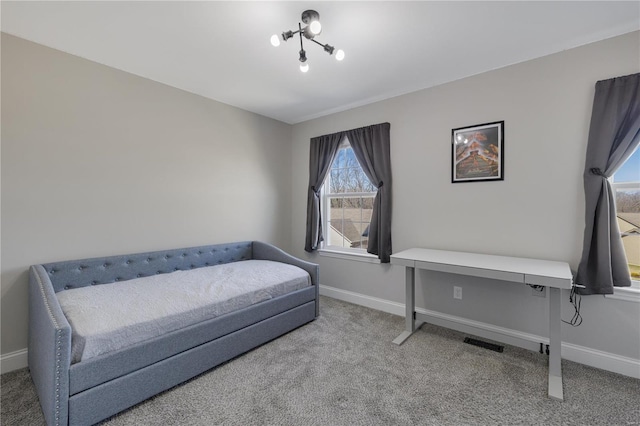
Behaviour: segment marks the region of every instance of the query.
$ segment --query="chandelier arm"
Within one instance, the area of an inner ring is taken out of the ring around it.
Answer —
[[[324,48],[325,51],[331,55],[333,54],[334,48],[335,47],[328,45],[330,44],[323,44],[319,42],[318,43],[315,39],[311,39],[311,41],[319,45]]]
[[[292,31],[288,30],[290,31],[285,31],[281,33],[282,40],[286,42],[289,38],[291,38],[296,34],[300,32],[302,30]]]
[[[300,41],[300,45],[301,49],[299,53],[300,54],[299,59],[300,62],[305,63],[307,59],[306,56],[306,52],[303,47],[302,32],[301,25],[299,24],[300,31],[299,33]]]
[[[300,23],[299,24],[299,28],[298,32],[300,37],[300,42],[301,50],[305,50],[303,48],[302,33],[302,29]]]

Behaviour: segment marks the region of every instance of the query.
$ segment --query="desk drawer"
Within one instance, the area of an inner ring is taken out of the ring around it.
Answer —
[[[479,277],[505,281],[509,281],[519,283],[525,283],[524,274],[511,272],[476,268],[446,264],[442,264],[420,261],[415,261],[415,267],[419,269],[423,269],[439,271],[449,273]]]
[[[408,267],[414,267],[416,262],[414,259],[399,258],[391,256],[390,259],[390,263],[394,265],[396,265]]]
[[[525,277],[525,284],[538,285],[563,289],[571,289],[572,279],[563,279],[551,277],[528,274]]]

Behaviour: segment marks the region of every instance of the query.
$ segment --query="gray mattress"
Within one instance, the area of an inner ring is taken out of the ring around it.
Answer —
[[[311,279],[307,272],[295,266],[278,262],[259,260],[247,260],[209,267],[163,274],[109,284],[70,289],[55,294],[72,329],[72,363],[124,348],[139,342],[282,295],[311,285]]]

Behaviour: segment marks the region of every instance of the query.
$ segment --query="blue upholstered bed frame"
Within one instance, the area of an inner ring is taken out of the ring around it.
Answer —
[[[242,242],[136,254],[51,263],[31,266],[29,285],[29,366],[47,425],[79,425],[94,424],[119,412],[313,320],[319,315],[318,265],[298,259],[271,245],[259,242]],[[55,293],[77,287],[106,284],[145,276],[239,261],[249,259],[271,260],[295,265],[307,271],[311,275],[312,286],[215,318],[167,334],[126,348],[70,365],[72,330],[57,301]]]

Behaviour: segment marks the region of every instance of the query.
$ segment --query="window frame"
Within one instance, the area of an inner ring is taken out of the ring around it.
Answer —
[[[325,234],[319,250],[320,255],[331,257],[375,263],[379,263],[378,257],[367,252],[366,248],[355,248],[332,245],[329,245],[329,233],[331,229],[331,218],[329,205],[331,199],[350,198],[370,198],[374,199],[377,194],[377,189],[370,192],[348,192],[332,193],[328,191],[331,181],[331,172],[341,150],[349,149],[353,150],[346,136],[340,144],[336,156],[332,162],[326,178],[322,185],[320,194],[322,218],[322,226]],[[362,167],[356,157],[356,161],[361,171]],[[361,218],[362,216],[362,206],[361,209]]]
[[[640,303],[640,281],[632,276],[631,279],[631,287],[614,287],[614,294],[605,295],[606,298],[630,301]],[[620,189],[634,189],[640,191],[640,181],[633,181],[615,182],[615,173],[608,179],[614,195],[614,200],[617,199],[617,191]],[[616,215],[617,213],[617,204],[616,206]],[[619,238],[623,238],[621,234]]]

